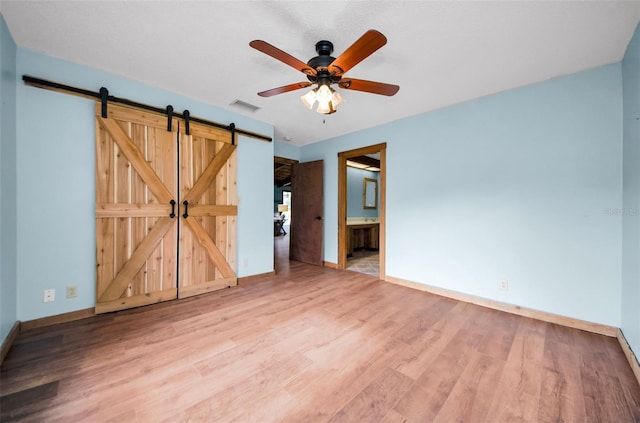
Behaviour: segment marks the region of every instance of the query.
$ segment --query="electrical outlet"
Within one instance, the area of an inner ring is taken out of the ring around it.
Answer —
[[[46,289],[48,290],[44,290],[44,302],[54,302],[55,300],[55,289]]]
[[[508,280],[504,279],[499,281],[499,289],[503,291],[508,291]]]
[[[77,293],[78,287],[76,286],[67,286],[66,289],[66,297],[69,298],[73,298],[77,297]]]
[[[242,262],[242,264],[243,268],[247,268],[248,266],[248,261],[249,263],[248,259],[244,259]]]

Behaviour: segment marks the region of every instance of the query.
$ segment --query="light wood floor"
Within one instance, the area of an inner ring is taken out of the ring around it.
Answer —
[[[99,316],[94,318],[20,333],[1,368],[1,419],[41,422],[149,422],[216,421],[263,422],[405,422],[495,422],[518,421],[541,422],[640,422],[640,389],[615,339],[499,312],[382,282],[367,275],[305,265],[278,258],[279,275],[196,298]]]

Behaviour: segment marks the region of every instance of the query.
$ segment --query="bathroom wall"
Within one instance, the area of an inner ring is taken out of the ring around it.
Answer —
[[[379,217],[379,184],[378,187],[378,201],[376,209],[363,209],[363,182],[364,178],[379,180],[379,172],[374,172],[347,166],[347,217]]]

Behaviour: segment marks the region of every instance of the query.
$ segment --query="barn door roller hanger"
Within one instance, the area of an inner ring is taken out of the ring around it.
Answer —
[[[97,92],[92,91],[30,76],[24,74],[22,78],[26,85],[49,90],[60,92],[94,100],[96,99],[101,102],[101,114],[103,118],[107,118],[107,112],[108,102],[118,103],[162,114],[171,115],[185,120],[187,134],[189,134],[189,122],[196,122],[201,124],[226,130],[252,138],[264,141],[271,142],[272,138],[268,136],[250,131],[236,128],[234,123],[227,125],[191,116],[187,109],[181,114],[174,111],[172,106],[169,106],[165,109],[110,95],[108,89],[103,87]],[[168,122],[168,131],[172,125]]]

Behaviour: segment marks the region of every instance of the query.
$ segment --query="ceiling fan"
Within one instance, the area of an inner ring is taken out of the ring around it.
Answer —
[[[262,40],[256,40],[249,42],[250,46],[292,67],[306,75],[308,80],[264,91],[257,93],[264,98],[316,85],[318,86],[301,97],[302,101],[310,110],[317,99],[318,103],[317,112],[327,114],[334,113],[338,105],[344,101],[340,94],[330,86],[334,84],[341,88],[389,96],[395,95],[399,91],[399,86],[390,84],[346,77],[345,73],[386,44],[387,40],[383,34],[375,30],[369,30],[356,41],[337,58],[332,57],[333,45],[330,41],[323,40],[316,43],[315,48],[318,56],[311,58],[306,64],[285,52]]]

